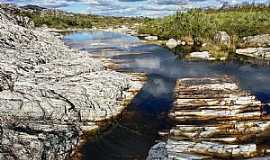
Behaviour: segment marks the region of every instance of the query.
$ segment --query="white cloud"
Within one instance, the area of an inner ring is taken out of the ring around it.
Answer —
[[[45,7],[58,8],[70,11],[88,13],[103,15],[122,16],[144,16],[157,17],[171,14],[178,10],[188,9],[194,7],[220,7],[224,3],[234,4],[246,2],[253,3],[251,2],[260,3],[270,3],[270,0],[211,0],[0,0],[0,2],[8,2],[15,3],[21,5],[29,4],[40,5]]]

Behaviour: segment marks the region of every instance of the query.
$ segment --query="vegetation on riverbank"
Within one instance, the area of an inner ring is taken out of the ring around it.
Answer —
[[[21,16],[26,16],[31,18],[34,22],[37,27],[39,27],[45,24],[49,27],[54,28],[60,29],[73,28],[92,28],[93,26],[101,28],[114,26],[118,26],[125,25],[130,26],[136,23],[140,23],[142,19],[138,18],[114,17],[109,17],[93,15],[83,14],[74,14],[62,12],[49,12],[39,11],[31,12],[25,11],[20,13]]]
[[[187,36],[199,37],[204,38],[212,38],[214,34],[218,31],[225,31],[231,35],[236,35],[240,37],[259,34],[260,33],[270,33],[270,6],[253,6],[246,6],[224,9],[215,10],[211,9],[211,10],[194,9],[184,13],[179,12],[174,15],[162,18],[156,19],[149,19],[145,20],[144,25],[139,28],[139,33],[145,34],[158,35],[161,39],[178,38],[178,39]]]
[[[270,6],[264,5],[246,5],[248,6],[234,7],[215,10],[213,9],[204,10],[200,9],[194,9],[184,13],[179,12],[174,15],[162,18],[156,19],[146,19],[143,25],[137,30],[141,34],[145,34],[154,35],[158,36],[160,40],[167,40],[173,38],[177,40],[188,41],[193,41],[193,46],[182,46],[178,47],[178,50],[186,52],[207,50],[213,53],[217,57],[223,56],[229,52],[234,52],[235,48],[237,48],[239,41],[242,37],[255,35],[259,34],[270,33]],[[213,36],[219,31],[224,31],[228,33],[231,37],[231,44],[227,46],[222,45],[218,45],[213,42]],[[209,45],[200,46],[205,43]]]
[[[72,13],[54,9],[49,9],[34,5],[30,5],[19,7],[12,4],[0,3],[0,8],[9,13],[13,15],[17,15],[31,18],[35,24],[36,27],[41,27],[42,25],[46,25],[51,28],[62,29],[72,28],[76,29],[91,28],[95,27],[98,28],[119,27],[123,25],[131,28],[137,25],[135,23],[142,23],[144,18],[138,17],[123,17],[103,16],[87,14],[80,14]]]
[[[264,5],[248,5],[246,6],[230,7],[214,10],[216,9],[193,9],[184,13],[178,12],[174,15],[156,19],[141,17],[128,18],[126,17],[110,17],[85,14],[78,14],[70,13],[58,10],[48,9],[37,6],[28,6],[20,7],[16,13],[18,15],[30,17],[38,28],[46,24],[49,28],[64,29],[71,28],[69,29],[98,28],[107,28],[112,27],[117,28],[123,25],[131,29],[137,30],[141,36],[150,35],[157,36],[158,43],[165,44],[167,40],[174,38],[178,44],[174,51],[183,53],[188,53],[198,51],[209,51],[210,54],[217,59],[223,59],[228,56],[231,52],[235,53],[236,48],[240,48],[249,47],[240,43],[243,37],[267,33],[270,33],[270,6]],[[215,35],[220,31],[224,31],[229,37],[228,43],[217,43],[214,39]],[[1,9],[5,6],[0,5]]]

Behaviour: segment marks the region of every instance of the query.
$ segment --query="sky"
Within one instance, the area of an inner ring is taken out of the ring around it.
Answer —
[[[82,13],[88,13],[100,15],[111,16],[136,16],[159,17],[169,15],[175,13],[176,11],[190,9],[190,8],[207,7],[215,8],[221,7],[225,3],[232,4],[237,4],[245,2],[252,3],[270,3],[270,0],[0,0],[0,3],[13,3],[19,5],[24,5],[31,4],[49,8],[55,8],[71,12]]]

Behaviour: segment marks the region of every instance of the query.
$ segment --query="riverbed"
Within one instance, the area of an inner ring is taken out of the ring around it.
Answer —
[[[95,32],[81,32],[68,34],[64,38],[65,43],[71,47],[86,51],[96,57],[105,57],[110,59],[115,63],[120,64],[118,71],[125,72],[139,72],[146,73],[148,79],[143,88],[131,103],[118,120],[109,127],[86,144],[82,149],[83,159],[88,160],[124,160],[145,159],[151,146],[155,144],[155,140],[159,139],[158,135],[158,131],[166,129],[171,126],[167,117],[167,113],[171,106],[173,101],[172,97],[173,89],[178,78],[189,77],[201,77],[223,75],[228,75],[232,76],[239,81],[240,85],[243,89],[248,90],[264,103],[270,103],[270,67],[268,66],[241,63],[236,60],[221,62],[191,62],[183,60],[168,50],[157,45],[145,44],[136,37],[112,32],[97,31]]]

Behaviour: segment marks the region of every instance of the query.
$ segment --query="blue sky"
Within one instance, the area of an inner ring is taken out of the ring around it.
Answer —
[[[6,2],[10,3],[14,3],[20,5],[32,4],[50,8],[56,8],[68,11],[80,13],[89,13],[101,15],[120,16],[141,16],[158,17],[168,15],[174,13],[178,10],[183,10],[195,7],[220,7],[224,3],[235,4],[245,2],[253,3],[251,2],[260,3],[270,3],[270,0],[0,0],[0,2],[4,3]]]

